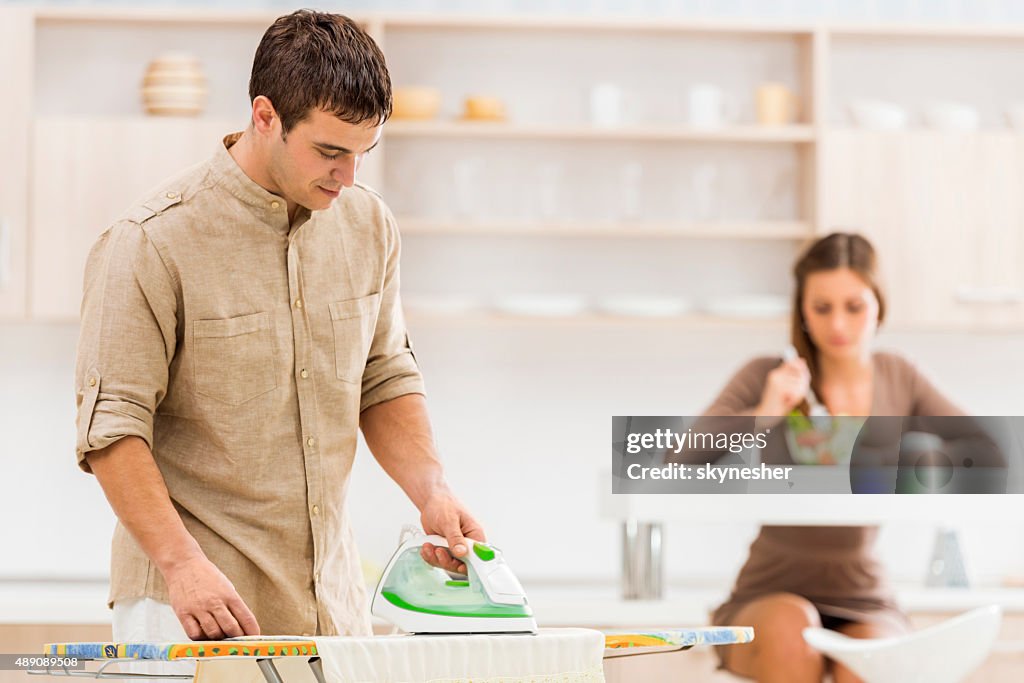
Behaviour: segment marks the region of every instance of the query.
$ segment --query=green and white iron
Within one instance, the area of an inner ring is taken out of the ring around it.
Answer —
[[[421,546],[426,542],[441,547],[449,547],[446,539],[440,536],[419,534],[403,542],[388,563],[377,585],[372,601],[371,612],[409,633],[537,633],[537,625],[521,585],[506,563],[501,550],[489,544],[467,540],[471,544],[469,553],[461,559],[467,566],[467,579],[452,579],[447,572],[424,561],[420,554]]]

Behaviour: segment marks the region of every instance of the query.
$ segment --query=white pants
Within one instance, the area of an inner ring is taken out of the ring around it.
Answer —
[[[114,602],[112,622],[114,642],[120,643],[133,642],[189,642],[190,638],[186,634],[171,606],[148,598],[135,599]],[[183,674],[194,675],[196,663],[189,661],[183,662],[167,662],[121,665],[122,670],[137,673],[160,674]]]

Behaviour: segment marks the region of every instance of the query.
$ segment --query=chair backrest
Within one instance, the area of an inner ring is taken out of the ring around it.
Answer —
[[[862,639],[851,638],[836,632],[818,628],[804,629],[803,634],[807,643],[825,655],[843,664],[867,683],[958,683],[983,662],[995,641],[1001,625],[1002,609],[996,605],[976,609],[914,633],[894,638]]]

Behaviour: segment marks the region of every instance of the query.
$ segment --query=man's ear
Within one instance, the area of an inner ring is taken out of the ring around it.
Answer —
[[[255,131],[261,135],[269,135],[275,133],[275,129],[280,127],[280,120],[272,103],[266,96],[259,95],[252,101],[252,110],[251,121]]]

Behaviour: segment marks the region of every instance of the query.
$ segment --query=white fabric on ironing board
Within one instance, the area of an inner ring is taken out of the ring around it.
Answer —
[[[113,604],[112,625],[112,642],[122,643],[135,642],[187,642],[189,639],[170,605],[148,598],[118,600]],[[151,675],[162,674],[188,675],[194,673],[196,665],[188,660],[180,662],[154,662],[122,664],[118,665],[118,671]],[[150,683],[157,683],[176,680],[174,678],[151,679]]]
[[[543,629],[536,635],[407,635],[364,637],[315,637],[327,683],[487,683],[603,683],[604,634],[590,629]],[[203,661],[199,665],[195,681],[202,683],[263,683],[264,679],[254,662],[234,661]],[[314,683],[315,679],[305,661],[299,658],[274,660],[285,683]]]

